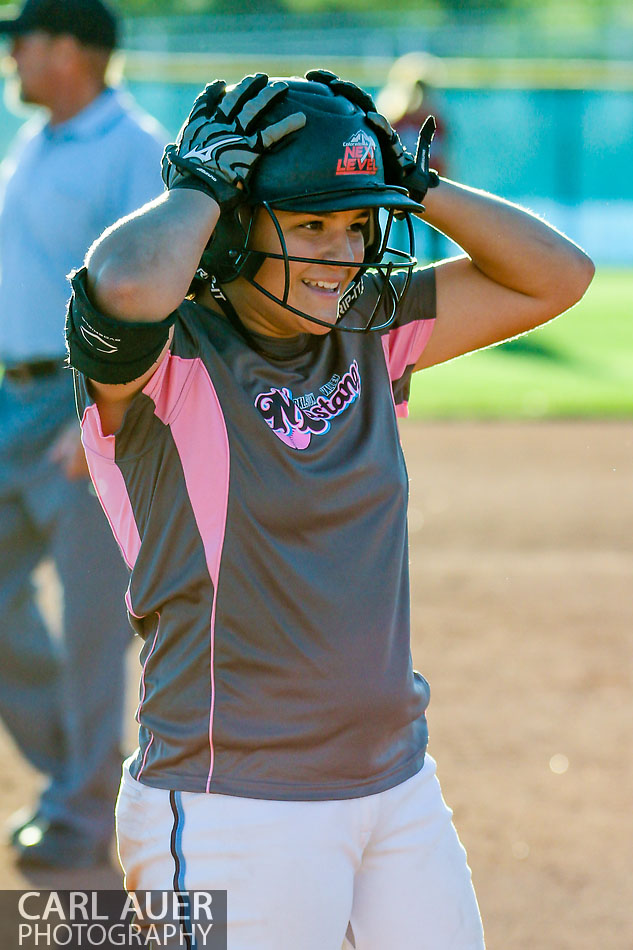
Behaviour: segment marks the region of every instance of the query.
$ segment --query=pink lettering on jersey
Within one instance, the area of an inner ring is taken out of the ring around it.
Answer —
[[[285,387],[281,389],[273,388],[256,396],[254,403],[268,425],[281,441],[292,448],[302,450],[307,448],[311,441],[312,435],[324,435],[330,428],[330,421],[350,407],[361,394],[361,379],[357,361],[353,360],[347,372],[341,378],[333,391],[326,397],[321,395],[311,406],[302,408],[293,399],[292,392]]]

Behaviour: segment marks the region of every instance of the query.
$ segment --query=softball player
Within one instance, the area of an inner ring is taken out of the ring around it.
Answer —
[[[132,573],[126,600],[132,623],[142,639],[138,752],[126,763],[117,809],[119,849],[128,889],[228,890],[229,950],[339,950],[346,934],[359,950],[482,948],[483,934],[468,867],[426,749],[428,684],[410,664],[406,473],[395,416],[405,414],[411,372],[529,329],[569,307],[584,294],[594,268],[580,249],[538,219],[499,199],[438,178],[427,166],[433,123],[425,123],[415,161],[363,91],[321,70],[283,81],[252,75],[228,90],[221,81],[207,86],[162,162],[166,195],[104,234],[74,277],[67,335],[89,465],[97,491]],[[428,221],[464,247],[464,256],[418,271],[412,254],[387,249],[391,216],[423,213]]]

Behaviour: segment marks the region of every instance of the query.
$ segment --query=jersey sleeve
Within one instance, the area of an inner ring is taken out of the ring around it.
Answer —
[[[436,313],[435,271],[433,265],[415,270],[412,275],[409,287],[404,298],[400,303],[395,321],[387,329],[380,331],[381,341],[392,390],[397,415],[405,418],[408,414],[408,403],[412,373],[432,334]],[[378,280],[374,275],[365,276],[363,293],[353,306],[367,320],[375,303],[380,287]],[[401,291],[406,279],[406,274],[399,273],[390,278],[397,292]]]
[[[73,367],[76,406],[80,421],[82,441],[92,482],[128,568],[133,568],[140,549],[143,523],[131,502],[130,485],[141,478],[141,470],[157,471],[165,442],[165,432],[172,429],[202,364],[195,354],[195,347],[181,321],[177,319],[171,348],[143,389],[136,393],[126,410],[122,424],[115,433],[108,434],[103,431],[100,414],[88,378]]]
[[[113,461],[120,445],[124,444],[138,425],[145,406],[167,424],[180,411],[184,396],[190,384],[191,378],[200,363],[198,344],[183,314],[186,302],[175,313],[174,332],[170,348],[150,378],[132,400],[126,412],[121,428],[114,435],[103,435],[98,409],[89,380],[83,372],[73,367],[76,409],[80,420],[84,445],[89,460],[89,452]],[[152,439],[152,426],[143,426],[143,452],[147,449]],[[140,429],[134,437],[138,446]]]

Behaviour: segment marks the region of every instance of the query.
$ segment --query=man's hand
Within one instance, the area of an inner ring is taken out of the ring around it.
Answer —
[[[89,477],[89,472],[78,425],[73,423],[61,432],[49,450],[48,457],[60,466],[68,479],[72,481]]]
[[[230,208],[244,200],[244,192],[248,187],[248,180],[260,156],[274,144],[305,125],[306,117],[302,112],[295,113],[259,131],[252,132],[253,127],[261,122],[264,112],[286,95],[288,87],[282,80],[269,83],[267,75],[261,73],[246,77],[229,92],[225,92],[225,84],[221,81],[210,84],[198,98],[189,117],[180,132],[177,143],[167,146],[163,158],[162,174],[167,188],[186,187],[204,191],[216,200],[221,209]]]

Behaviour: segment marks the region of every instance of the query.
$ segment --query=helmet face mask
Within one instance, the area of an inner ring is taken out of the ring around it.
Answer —
[[[294,78],[286,81],[289,86],[287,96],[267,112],[265,125],[299,110],[306,114],[306,126],[262,155],[251,177],[244,204],[222,215],[202,257],[197,276],[221,286],[242,276],[265,297],[299,317],[322,326],[354,332],[386,329],[396,317],[398,304],[408,289],[411,273],[417,262],[414,256],[414,234],[409,212],[422,210],[404,189],[386,181],[380,145],[361,108],[321,83]],[[362,229],[365,247],[363,262],[294,257],[289,253],[277,210],[313,214],[367,209],[370,219]],[[338,316],[334,325],[290,305],[291,263],[298,263],[353,267],[357,274],[339,298]],[[257,208],[270,217],[279,241],[279,249],[253,250],[251,239]],[[353,302],[362,290],[363,275],[372,273],[380,290],[369,318],[354,320]],[[283,261],[285,291],[278,297],[256,279],[265,258]],[[408,235],[408,252],[388,246],[394,212],[406,220]],[[397,289],[391,278],[393,272],[405,270],[406,276]],[[389,211],[384,227],[379,220],[380,208]]]

